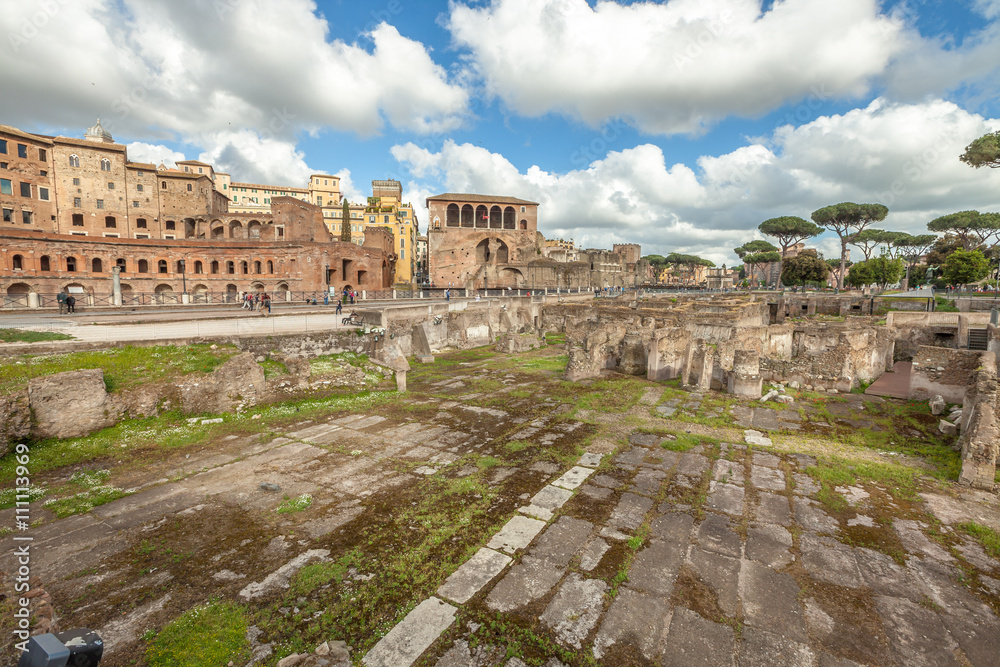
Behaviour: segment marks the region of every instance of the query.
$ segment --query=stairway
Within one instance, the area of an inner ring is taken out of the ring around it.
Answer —
[[[968,331],[968,350],[987,350],[987,329],[976,329],[970,328]]]

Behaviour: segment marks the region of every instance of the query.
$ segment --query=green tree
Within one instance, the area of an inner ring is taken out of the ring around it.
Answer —
[[[343,201],[341,231],[341,241],[347,242],[351,242],[351,233],[350,210],[349,201],[344,197]]]
[[[893,242],[893,247],[899,251],[899,257],[904,260],[906,268],[905,279],[909,288],[911,271],[917,264],[922,256],[927,253],[937,240],[937,236],[933,234],[915,235],[905,234]]]
[[[805,249],[795,256],[784,261],[781,278],[782,283],[789,285],[810,282],[824,283],[830,272],[830,267],[824,259],[813,249]]]
[[[659,269],[667,265],[666,259],[662,256],[657,254],[651,254],[641,258],[648,261],[650,265],[651,265]]]
[[[788,249],[801,241],[817,236],[824,231],[820,227],[799,217],[791,216],[784,216],[766,220],[757,227],[763,234],[776,238],[781,250],[781,256],[779,262],[779,280],[783,281],[783,266]]]
[[[977,169],[984,166],[995,168],[1000,168],[1000,130],[993,133],[989,133],[973,141],[966,149],[959,159],[963,162]]]
[[[982,213],[972,210],[953,213],[942,216],[928,223],[927,226],[930,231],[951,234],[961,239],[963,250],[972,250],[985,243],[992,237],[1000,232],[1000,213]]]
[[[854,234],[849,238],[848,243],[861,249],[866,261],[871,259],[876,249],[880,246],[887,247],[889,256],[894,258],[894,253],[899,252],[894,248],[892,244],[908,235],[903,232],[896,232],[872,228],[868,228],[858,233]]]
[[[756,274],[758,270],[763,272],[763,265],[780,261],[780,255],[776,246],[765,240],[756,239],[734,249],[734,253],[742,260],[746,270],[746,275],[751,285],[757,279]]]
[[[887,285],[899,281],[903,274],[904,267],[902,259],[892,259],[885,257],[876,257],[864,262],[857,263],[851,266],[847,279],[848,283],[858,288],[873,284],[878,285],[883,291]]]
[[[862,231],[872,223],[885,219],[888,213],[888,208],[880,204],[858,204],[850,202],[844,202],[839,204],[828,206],[814,211],[811,216],[813,221],[838,235],[841,243],[841,257],[840,270],[838,274],[838,288],[842,288],[848,253],[847,248],[849,237]]]
[[[664,259],[664,264],[691,265],[701,265],[711,267],[715,267],[714,262],[695,255],[690,255],[675,253],[669,253]]]
[[[949,255],[945,263],[943,276],[945,281],[950,284],[955,284],[964,286],[981,280],[988,275],[990,268],[989,262],[983,254],[977,250],[970,251],[959,249]]]

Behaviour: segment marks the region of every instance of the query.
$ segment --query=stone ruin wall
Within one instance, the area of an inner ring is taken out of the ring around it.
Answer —
[[[998,399],[998,378],[997,357],[995,353],[988,351],[983,353],[968,385],[962,402],[961,433],[958,443],[961,447],[962,467],[958,483],[986,490],[994,490],[1000,432],[997,421]]]
[[[919,346],[912,359],[909,398],[917,400],[927,400],[936,395],[940,395],[946,402],[954,404],[963,402],[967,389],[973,380],[976,370],[981,364],[982,352],[927,346]]]

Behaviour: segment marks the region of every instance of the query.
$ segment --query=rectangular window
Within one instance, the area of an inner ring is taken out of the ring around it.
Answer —
[[[175,237],[174,235],[164,235],[164,239],[172,240],[176,238]]]
[[[167,189],[167,184],[164,180],[162,183],[161,181],[161,189]]]
[[[32,211],[22,210],[22,220],[24,224],[32,224]]]
[[[371,216],[369,216],[369,221],[370,223],[374,223],[375,221],[375,216],[373,215]]]
[[[18,156],[21,158],[27,158],[27,145],[23,144],[18,144]]]
[[[104,237],[118,238],[120,234],[116,233],[104,233],[103,236]]]
[[[13,213],[14,213],[13,209],[3,208],[2,211],[2,222],[13,222]]]
[[[223,183],[223,190],[226,190],[227,188],[227,184]]]
[[[31,196],[31,183],[21,182],[20,185],[20,196],[30,198]]]
[[[133,206],[134,208],[138,208],[140,204],[139,205],[139,201],[135,200],[133,200]]]
[[[401,260],[405,259],[405,250],[401,249],[400,252],[400,258]]]
[[[187,184],[187,191],[190,192],[192,191],[192,184],[188,183],[190,184]]]
[[[137,191],[139,192],[143,192],[143,185],[141,184],[137,184]]]
[[[0,169],[7,169],[8,167],[8,163],[6,162],[0,162]]]
[[[87,236],[87,232],[71,232],[71,235],[86,236]]]
[[[525,213],[526,209],[525,210],[525,206],[521,206],[521,213]]]
[[[136,234],[135,237],[137,239],[148,239],[150,235],[146,234]]]
[[[136,222],[136,227],[139,228],[145,228],[147,227],[147,223],[146,219],[142,218],[138,218]]]
[[[43,201],[49,201],[50,197],[49,196],[49,189],[44,187],[39,187],[38,189],[39,195],[39,199]]]
[[[83,216],[82,214],[72,214],[72,226],[84,226]]]
[[[73,178],[73,180],[72,181],[74,186],[79,186],[80,184],[80,179],[78,178]]]
[[[47,153],[45,149],[38,149],[39,157],[39,161],[43,162],[47,161]]]
[[[96,200],[96,208],[99,209],[103,209],[104,207],[104,200],[100,199]]]
[[[79,197],[74,197],[73,202],[73,206],[76,208],[80,208],[82,205],[82,199]]]
[[[390,216],[386,215],[384,217],[384,223],[389,223],[389,217]]]
[[[7,154],[8,150],[7,149],[7,140],[0,139],[0,154]]]
[[[43,170],[40,170],[39,175],[42,177],[46,177],[47,175],[47,171]]]
[[[168,230],[176,230],[175,221],[167,221],[165,224],[165,228]]]
[[[108,182],[108,190],[113,190],[115,189],[115,185],[114,182]]]
[[[12,184],[11,180],[7,179],[0,179],[0,194],[12,195]]]

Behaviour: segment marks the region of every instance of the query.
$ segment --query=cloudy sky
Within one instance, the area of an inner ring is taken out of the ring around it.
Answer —
[[[30,131],[79,137],[97,116],[136,161],[202,159],[244,181],[303,186],[310,172],[339,174],[354,201],[369,195],[371,179],[399,178],[409,199],[422,210],[424,197],[447,191],[510,195],[540,201],[539,228],[548,237],[572,238],[582,247],[608,247],[615,242],[641,242],[644,253],[690,252],[733,265],[732,248],[754,238],[759,222],[782,214],[808,217],[814,209],[840,201],[881,202],[891,209],[883,227],[919,233],[937,215],[964,209],[1000,210],[1000,170],[970,168],[957,160],[967,143],[1000,127],[1000,0],[670,0],[663,2],[599,2],[584,0],[455,0],[451,2],[259,0],[0,0],[0,122]],[[836,255],[836,240],[827,234],[817,243],[828,256]]]

